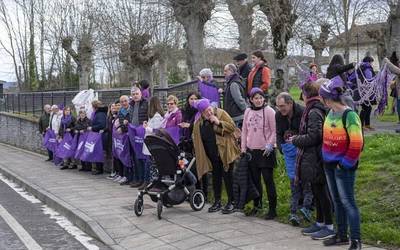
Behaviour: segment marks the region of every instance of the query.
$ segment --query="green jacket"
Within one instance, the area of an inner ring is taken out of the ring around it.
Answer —
[[[45,133],[47,127],[48,128],[49,126],[50,114],[44,112],[40,118],[39,121],[39,131],[41,134]]]

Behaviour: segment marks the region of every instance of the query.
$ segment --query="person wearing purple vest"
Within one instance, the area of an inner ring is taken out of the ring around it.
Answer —
[[[173,95],[169,95],[167,99],[167,112],[164,117],[164,119],[161,125],[162,128],[178,127],[179,125],[182,121],[182,114],[180,110],[177,105],[178,105],[178,98]]]
[[[212,106],[217,107],[219,107],[220,97],[220,95],[217,87],[213,79],[213,72],[208,68],[204,68],[199,72],[198,81],[198,90],[203,99],[204,98],[205,98],[209,100]]]

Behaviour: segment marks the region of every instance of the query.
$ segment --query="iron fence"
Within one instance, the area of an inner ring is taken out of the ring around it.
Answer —
[[[32,115],[32,116],[37,117],[41,116],[44,104],[54,104],[66,106],[67,105],[72,105],[72,100],[79,91],[61,91],[39,92],[10,93],[4,94],[0,100],[0,111]],[[181,106],[182,105],[188,93],[197,89],[197,80],[176,84],[166,88],[155,87],[153,90],[153,95],[158,96],[163,104],[165,104],[168,95],[176,95],[180,101]],[[130,95],[130,88],[119,88],[121,89],[97,90],[99,100],[106,104],[114,102],[122,95]],[[221,76],[214,77],[216,82],[219,87],[223,87],[223,77]]]

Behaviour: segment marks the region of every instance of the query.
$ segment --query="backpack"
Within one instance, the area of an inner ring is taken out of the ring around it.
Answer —
[[[346,132],[347,138],[349,141],[349,137],[346,125],[347,116],[349,112],[354,112],[354,111],[350,109],[346,109],[343,114],[342,117],[342,123],[344,128]],[[361,153],[363,151],[365,143],[364,131],[362,127],[361,128],[362,132],[363,144],[361,149]]]

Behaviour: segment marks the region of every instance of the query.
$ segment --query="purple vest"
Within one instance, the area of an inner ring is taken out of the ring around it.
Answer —
[[[204,98],[208,99],[212,103],[216,103],[218,106],[219,104],[220,97],[219,95],[217,86],[213,83],[208,83],[203,81],[199,81],[199,85],[198,83],[200,95]]]

